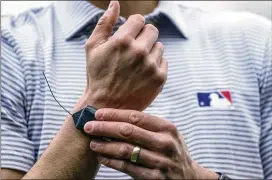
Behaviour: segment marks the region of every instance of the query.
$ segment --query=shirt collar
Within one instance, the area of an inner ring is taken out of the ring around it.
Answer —
[[[85,26],[90,23],[97,23],[98,19],[105,11],[105,10],[99,8],[87,1],[57,1],[55,3],[56,15],[60,25],[62,31],[66,40],[68,40],[80,31]],[[189,33],[186,18],[186,14],[183,13],[180,8],[180,5],[175,2],[159,1],[158,7],[148,16],[156,14],[162,13],[169,18],[169,19],[183,35],[185,38],[189,38]]]

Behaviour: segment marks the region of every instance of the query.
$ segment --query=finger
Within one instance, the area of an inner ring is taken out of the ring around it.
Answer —
[[[151,150],[163,152],[164,151],[168,153],[169,150],[175,149],[174,143],[173,139],[163,134],[161,134],[149,131],[127,123],[117,122],[95,121],[90,121],[86,123],[84,127],[84,131],[88,134],[92,136],[102,136],[106,137],[115,138],[125,141],[130,142],[141,145],[141,147],[144,147]]]
[[[164,175],[160,172],[161,171],[151,169],[144,167],[139,166],[135,164],[130,163],[130,162],[118,159],[115,159],[109,158],[105,156],[99,156],[99,159],[100,163],[106,166],[122,172],[127,174],[133,178],[136,179],[165,179]]]
[[[127,21],[121,26],[118,29],[114,34],[112,38],[123,37],[129,36],[134,38],[135,39],[136,37],[140,32],[144,26],[145,24],[145,18],[141,15],[137,14],[129,17]]]
[[[110,4],[109,3],[109,7],[103,15],[99,20],[97,24],[90,37],[90,41],[93,43],[95,43],[95,46],[100,45],[106,42],[110,36],[114,26],[116,23],[119,16],[120,10],[120,6],[118,1],[114,1],[112,0]]]
[[[125,142],[120,142],[116,141],[108,142],[96,140],[92,140],[90,144],[90,148],[94,151],[110,158],[116,158],[125,160],[130,161],[131,156],[134,148],[136,146]],[[165,156],[159,153],[151,151],[147,149],[143,148],[142,147],[138,156],[137,163],[138,164],[139,164],[152,169],[159,169],[163,171],[166,171],[169,166],[170,162],[166,158]]]
[[[168,69],[168,62],[167,61],[163,56],[162,59],[160,66],[162,72],[167,75]]]
[[[168,68],[168,63],[164,57],[162,57],[159,68],[158,72],[158,76],[159,76],[162,82],[164,82],[163,85],[165,84],[167,80]]]
[[[150,52],[155,42],[157,41],[159,33],[157,28],[151,24],[146,24],[140,34],[137,36],[136,41],[137,43],[149,52]]]
[[[95,116],[98,121],[107,121],[122,122],[126,122],[150,131],[155,132],[167,130],[168,128],[172,128],[173,124],[170,122],[161,118],[147,114],[142,112],[131,110],[114,109],[110,108],[104,108],[96,111]]]
[[[156,42],[153,46],[151,50],[150,55],[149,54],[150,59],[155,60],[156,60],[156,62],[159,68],[161,66],[161,62],[163,58],[164,48],[163,44],[159,42]]]

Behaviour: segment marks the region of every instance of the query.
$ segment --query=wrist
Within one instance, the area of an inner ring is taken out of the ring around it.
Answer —
[[[65,137],[69,139],[75,140],[79,143],[76,144],[88,144],[92,139],[90,138],[92,137],[85,134],[85,133],[81,131],[76,128],[75,123],[72,116],[70,114],[66,119],[62,127],[61,128],[59,133],[63,134],[63,137]],[[92,96],[88,96],[85,92],[80,98],[76,104],[71,112],[72,115],[77,112],[81,110],[88,105],[94,106],[95,107],[99,106],[96,100]],[[72,140],[71,142],[73,142]]]
[[[76,110],[72,112],[75,112],[83,108],[88,105],[91,106],[92,106],[98,109],[106,107],[106,105],[105,101],[102,100],[102,93],[89,91],[90,90],[85,89],[84,93],[83,94],[80,98],[74,109]]]
[[[48,147],[43,154],[39,160],[28,173],[26,176],[27,179],[30,179],[34,177],[40,179],[42,178],[47,179],[84,179],[87,177],[93,179],[98,171],[100,164],[97,159],[97,154],[91,150],[89,146],[91,138],[80,131],[76,129],[73,121],[72,116],[69,115],[64,122],[60,130],[55,137],[50,143]],[[80,109],[79,103],[74,109]],[[56,166],[52,166],[53,163]]]
[[[197,174],[197,175],[199,179],[215,179],[217,180],[219,178],[219,174],[216,173],[206,168],[200,166],[197,162],[193,160],[192,162],[193,166],[193,168]]]

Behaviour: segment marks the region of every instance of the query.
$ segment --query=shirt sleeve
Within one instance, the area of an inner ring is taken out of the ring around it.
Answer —
[[[265,179],[272,179],[272,60],[271,55],[272,47],[271,43],[272,39],[271,40],[271,35],[269,35],[268,42],[267,40],[262,70],[260,82],[260,88],[261,122],[261,130],[260,149],[260,153],[261,155],[264,174]]]
[[[26,108],[25,110],[26,99],[24,74],[22,66],[20,62],[19,56],[15,50],[17,45],[13,45],[14,41],[9,40],[9,38],[5,37],[2,31],[1,46],[1,79],[2,77],[1,86],[1,168],[6,168],[19,170],[24,172],[28,172],[33,165],[35,161],[34,148],[33,142],[28,138],[28,122],[26,116]]]

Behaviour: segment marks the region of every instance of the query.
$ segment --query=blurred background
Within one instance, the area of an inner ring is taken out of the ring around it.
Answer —
[[[178,2],[188,6],[192,6],[200,8],[204,10],[205,11],[235,11],[240,10],[244,11],[244,10],[252,12],[263,16],[271,20],[272,20],[272,2],[270,1],[180,1]],[[32,7],[36,7],[45,6],[53,2],[51,1],[1,1],[1,15],[9,15],[16,14],[25,10]]]

